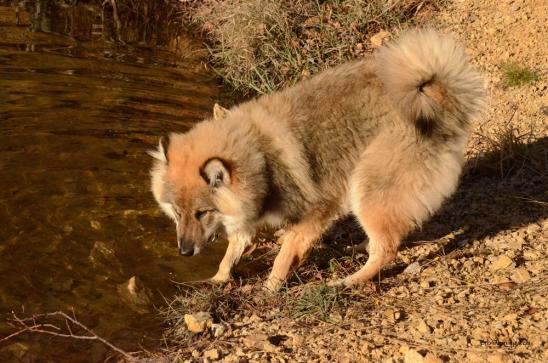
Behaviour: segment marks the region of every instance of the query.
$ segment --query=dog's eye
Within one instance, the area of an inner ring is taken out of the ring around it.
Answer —
[[[207,209],[209,210],[202,210],[196,211],[195,216],[196,219],[199,220],[200,220],[209,213],[213,211],[212,209]]]

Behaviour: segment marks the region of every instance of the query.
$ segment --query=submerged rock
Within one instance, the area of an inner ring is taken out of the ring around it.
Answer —
[[[120,296],[131,308],[139,313],[144,313],[148,312],[151,304],[152,298],[152,294],[151,290],[142,283],[142,281],[135,276],[133,276],[126,282],[122,284],[118,285],[117,289]]]
[[[113,269],[119,272],[121,271],[121,264],[116,256],[114,248],[108,244],[104,242],[100,241],[96,241],[93,246],[92,250],[90,251],[89,258],[90,261],[95,268],[102,269],[106,268],[109,269]]]

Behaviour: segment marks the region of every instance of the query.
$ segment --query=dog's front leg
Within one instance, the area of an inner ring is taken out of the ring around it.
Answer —
[[[229,237],[229,242],[227,250],[219,266],[218,272],[210,280],[210,281],[219,283],[228,281],[231,276],[231,271],[234,265],[236,265],[241,257],[245,250],[251,243],[252,238],[250,234],[237,234]]]
[[[273,268],[265,284],[265,288],[270,291],[274,292],[278,290],[287,277],[290,271],[299,266],[306,258],[310,252],[314,244],[321,236],[324,231],[330,226],[332,221],[331,210],[325,211],[321,209],[301,222],[289,228],[287,232],[280,237],[281,248],[274,262]]]

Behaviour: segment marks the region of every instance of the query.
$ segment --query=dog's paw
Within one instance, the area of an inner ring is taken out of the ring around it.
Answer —
[[[263,286],[263,290],[269,293],[275,293],[279,291],[282,285],[282,281],[280,279],[274,278],[268,278],[264,285]]]
[[[226,273],[217,272],[217,274],[210,278],[208,281],[215,284],[223,284],[229,281],[231,278],[230,274]]]
[[[333,280],[328,282],[327,285],[329,287],[335,287],[337,288],[346,287],[345,279],[336,279],[338,280]]]

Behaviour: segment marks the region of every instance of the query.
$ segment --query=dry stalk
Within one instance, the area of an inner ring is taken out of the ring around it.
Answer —
[[[116,352],[122,355],[128,362],[136,362],[137,360],[134,356],[118,347],[95,333],[90,329],[76,319],[73,312],[71,316],[62,311],[40,314],[36,314],[27,318],[21,318],[12,311],[12,318],[8,321],[20,328],[19,330],[1,339],[0,342],[3,342],[25,333],[35,333],[80,340],[95,340],[104,344]],[[62,318],[66,327],[65,331],[57,325],[46,322],[41,322],[38,320],[48,319],[51,318]],[[84,331],[84,334],[75,334],[73,331],[74,326]]]

